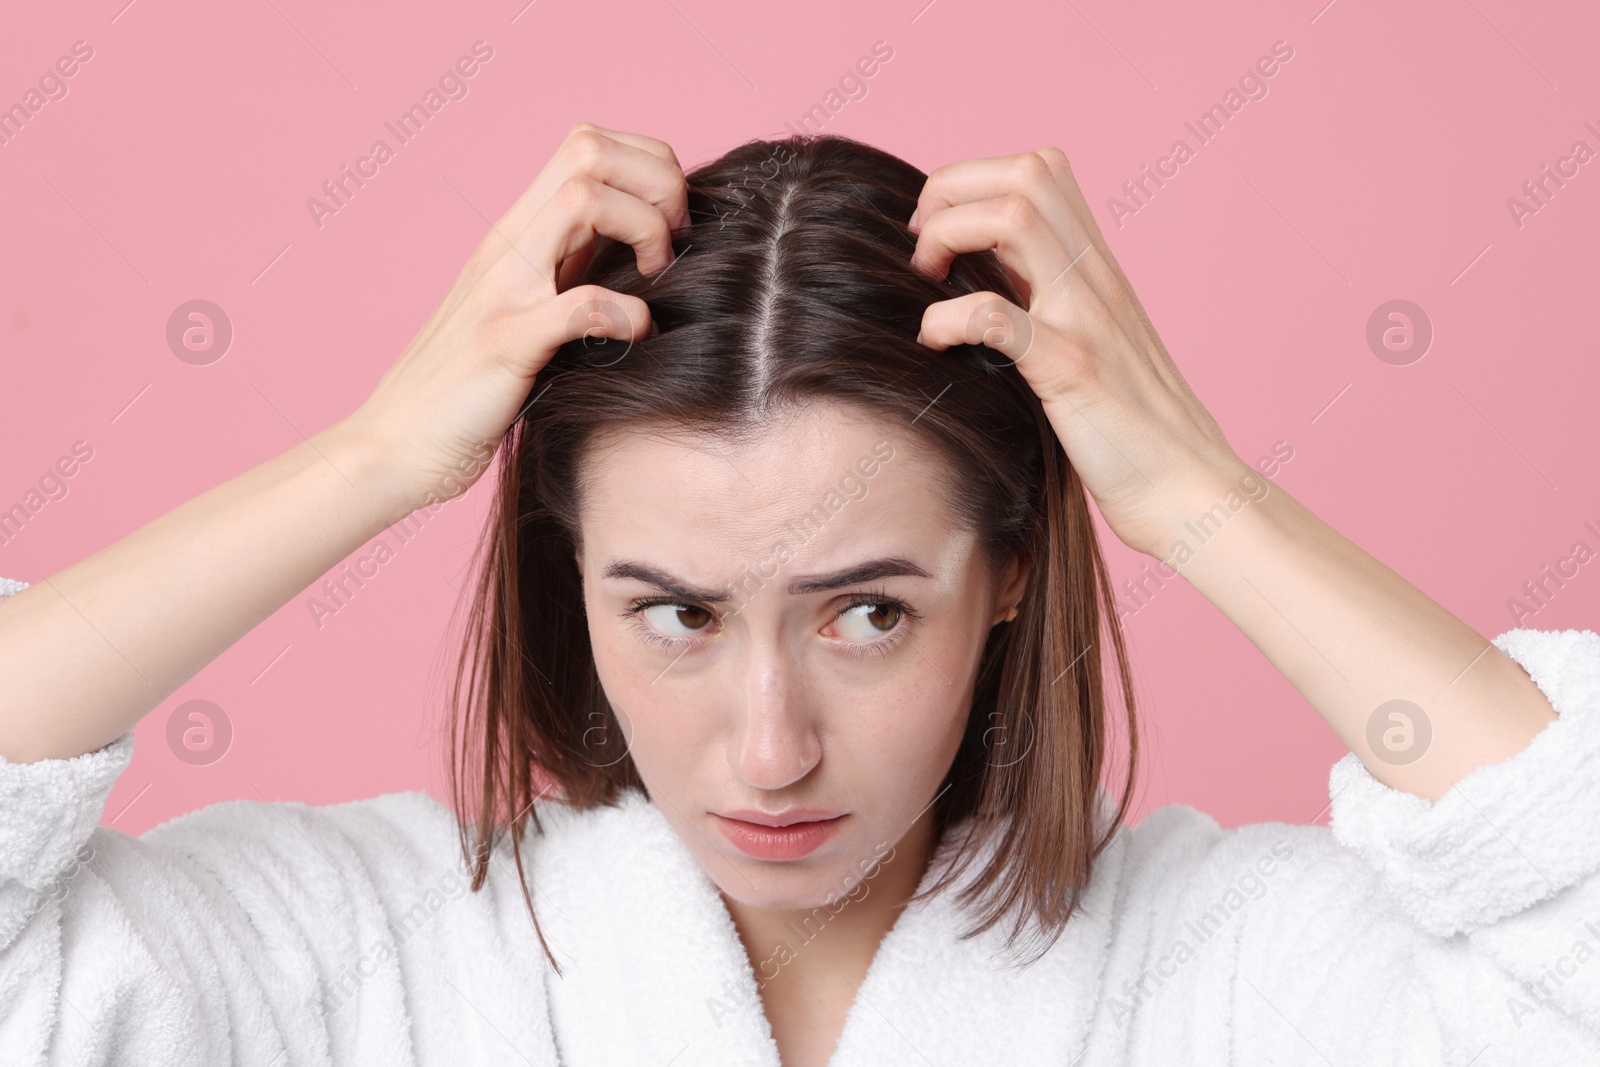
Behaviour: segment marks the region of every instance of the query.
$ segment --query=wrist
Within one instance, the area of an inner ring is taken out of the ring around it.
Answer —
[[[1206,554],[1205,549],[1232,529],[1235,541],[1241,528],[1254,525],[1264,511],[1281,503],[1286,493],[1270,479],[1241,459],[1234,457],[1211,467],[1203,474],[1186,479],[1187,490],[1171,512],[1164,535],[1145,552],[1181,570],[1188,570],[1188,561]],[[1251,521],[1240,521],[1249,512]]]
[[[1234,470],[1208,480],[1204,489],[1192,497],[1182,527],[1173,534],[1173,545],[1182,544],[1182,555],[1171,563],[1189,583],[1211,599],[1219,583],[1230,584],[1247,568],[1312,537],[1312,532],[1299,524],[1317,519],[1279,485],[1241,460]],[[1175,551],[1171,545],[1156,555],[1169,560]]]
[[[308,444],[352,486],[380,529],[406,517],[418,506],[392,444],[373,428],[352,415],[327,427],[310,438]]]

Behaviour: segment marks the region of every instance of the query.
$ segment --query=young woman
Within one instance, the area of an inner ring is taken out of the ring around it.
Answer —
[[[775,1064],[1574,1063],[1600,1060],[1600,788],[1600,639],[1592,631],[1511,630],[1489,642],[1241,461],[1178,372],[1098,231],[1062,152],[1053,148],[920,170],[843,137],[751,142],[687,176],[663,142],[581,123],[475,253],[434,315],[357,411],[294,448],[0,603],[0,1058],[7,1064]],[[96,825],[141,717],[253,626],[395,520],[472,483],[496,449],[500,475],[454,701],[454,812],[418,792],[323,807],[243,801],[210,806],[133,838]],[[1181,805],[1126,826],[1136,738],[1131,678],[1086,498],[1126,544],[1170,562],[1252,640],[1352,749],[1330,774],[1331,829],[1266,823],[1229,830]],[[1128,760],[1117,798],[1104,787],[1120,722]],[[1113,651],[1123,714],[1101,685]]]

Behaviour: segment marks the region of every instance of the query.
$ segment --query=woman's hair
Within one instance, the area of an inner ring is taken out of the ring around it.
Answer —
[[[537,801],[552,792],[580,810],[616,802],[624,789],[645,790],[596,673],[576,559],[585,464],[603,433],[657,427],[733,441],[759,434],[782,414],[813,403],[848,405],[934,451],[948,470],[939,487],[958,522],[978,534],[989,567],[1020,556],[1032,566],[1016,620],[989,629],[964,737],[934,805],[935,835],[968,816],[980,832],[964,839],[943,876],[913,901],[946,888],[977,854],[967,845],[992,840],[990,859],[957,899],[981,908],[970,938],[1011,914],[1010,945],[1031,918],[1050,946],[1058,938],[1089,882],[1091,864],[1125,819],[1135,781],[1137,738],[1132,682],[1113,596],[1083,489],[1032,389],[1008,357],[976,343],[936,352],[915,342],[930,303],[985,290],[1022,303],[993,251],[957,255],[944,281],[916,273],[908,263],[917,238],[906,227],[927,175],[890,154],[842,136],[800,136],[749,142],[687,174],[690,229],[674,236],[672,266],[653,276],[641,276],[631,246],[601,237],[576,284],[590,283],[645,299],[660,333],[632,343],[586,337],[564,344],[539,374],[524,411],[501,443],[497,493],[476,562],[482,564],[451,700],[450,783],[474,891],[483,886],[494,844],[508,832],[530,915],[534,914],[520,852],[525,824],[540,830]],[[1127,722],[1127,772],[1113,821],[1097,832],[1097,793],[1108,756],[1108,716],[1102,682],[1102,636],[1114,646]],[[534,929],[559,974],[535,914]]]

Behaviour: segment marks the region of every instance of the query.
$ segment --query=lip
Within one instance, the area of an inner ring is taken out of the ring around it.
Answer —
[[[727,815],[711,812],[722,834],[743,853],[757,859],[776,861],[790,861],[800,859],[816,850],[836,833],[845,815],[807,809],[796,809],[777,816],[746,810],[732,812]]]
[[[831,820],[843,814],[832,810],[794,808],[782,813],[769,814],[751,809],[741,809],[713,813],[729,819],[767,827],[783,827],[800,822],[823,821]]]

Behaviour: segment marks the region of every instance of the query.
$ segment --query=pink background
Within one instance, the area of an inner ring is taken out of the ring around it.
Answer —
[[[1506,202],[1600,124],[1599,12],[1575,3],[1134,4],[1097,0],[1060,4],[657,3],[247,4],[105,0],[65,10],[29,4],[9,14],[0,41],[0,106],[16,101],[79,39],[95,54],[0,152],[6,414],[0,421],[0,509],[8,508],[81,439],[94,456],[0,553],[0,575],[36,582],[350,412],[412,338],[482,237],[580,119],[666,139],[688,167],[799,118],[881,39],[894,54],[823,127],[885,147],[922,167],[1052,145],[1063,147],[1110,243],[1183,371],[1247,461],[1290,443],[1277,483],[1490,638],[1514,625],[1506,602],[1600,523],[1595,466],[1579,442],[1595,380],[1593,318],[1600,162],[1589,163],[1519,228]],[[320,631],[297,597],[142,720],[136,759],[108,803],[105,820],[133,833],[202,804],[238,797],[330,802],[416,787],[443,796],[438,711],[455,648],[447,624],[491,487],[486,482],[442,510]],[[1147,725],[1146,774],[1136,815],[1174,801],[1197,806],[1223,822],[1318,819],[1341,742],[1230,622],[1181,580],[1125,620]],[[479,39],[494,58],[320,230],[305,204],[385,130]],[[188,699],[216,701],[236,731],[225,757],[205,767],[179,762],[164,742],[170,713]],[[197,297],[219,303],[236,329],[226,357],[205,367],[179,361],[164,338],[174,308]],[[1430,351],[1408,366],[1379,361],[1365,340],[1369,315],[1397,297],[1420,304],[1436,330]],[[1280,40],[1294,55],[1207,145],[1185,129]],[[1182,137],[1195,156],[1119,228],[1106,203]],[[1600,567],[1587,567],[1526,625],[1552,629],[1595,625]],[[1150,560],[1125,549],[1101,526],[1119,583]]]

